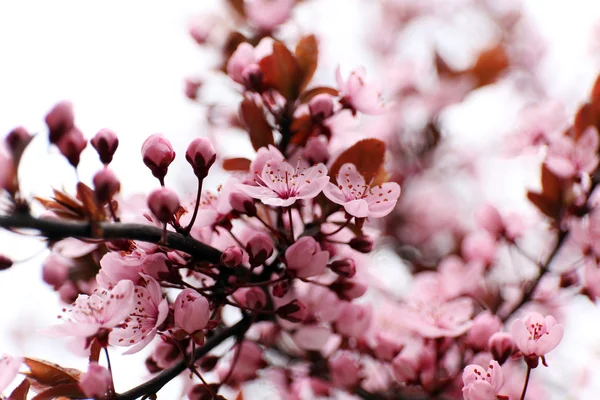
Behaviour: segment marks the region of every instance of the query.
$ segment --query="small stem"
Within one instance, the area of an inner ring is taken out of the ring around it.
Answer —
[[[108,202],[108,206],[110,213],[112,217],[115,222],[120,222],[120,218],[117,216],[113,206],[112,200],[109,200]]]
[[[331,236],[339,232],[348,226],[352,218],[349,218],[337,229],[335,231],[327,233],[323,233],[323,236]]]
[[[240,345],[241,340],[238,340],[236,350],[229,370],[227,375],[226,376],[221,382],[222,385],[226,385],[233,373],[233,371],[240,357],[241,351],[241,343]],[[242,339],[243,341],[243,336]]]
[[[289,224],[291,235],[291,242],[293,243],[295,240],[294,230],[293,226],[292,213],[292,208],[290,207],[289,206],[288,211]]]
[[[104,347],[105,356],[107,361],[107,368],[109,372],[111,379],[109,390],[109,391],[111,395],[115,392],[113,376],[111,364],[109,355],[107,347]]]
[[[529,380],[530,379],[531,369],[528,365],[524,384],[522,392],[520,398],[520,400],[524,400],[525,398]]]
[[[189,223],[187,227],[181,232],[185,235],[188,235],[191,230],[197,216],[200,204],[203,181],[204,180],[199,178],[198,181],[198,186],[195,205],[194,208],[193,214]]]

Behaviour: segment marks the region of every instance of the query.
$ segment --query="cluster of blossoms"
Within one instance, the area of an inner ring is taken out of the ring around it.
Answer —
[[[192,26],[191,35],[202,46],[217,49],[222,56],[220,69],[240,97],[234,110],[224,111],[226,118],[208,117],[213,130],[244,131],[256,153],[251,157],[222,157],[219,140],[191,139],[184,155],[198,186],[192,198],[182,197],[169,183],[169,169],[178,154],[167,137],[153,133],[141,145],[141,160],[156,179],[156,188],[143,197],[122,197],[120,180],[110,166],[120,143],[115,132],[102,128],[90,141],[102,165],[88,184],[79,180],[73,192],[55,190],[53,198],[35,198],[46,210],[35,216],[27,195],[21,192],[17,173],[23,152],[34,138],[23,126],[10,131],[0,149],[0,188],[6,200],[0,226],[10,229],[33,228],[49,239],[50,252],[43,265],[43,278],[67,304],[57,325],[43,330],[46,335],[73,337],[73,348],[90,357],[86,373],[30,358],[0,358],[0,394],[22,373],[25,377],[8,398],[25,399],[31,388],[42,398],[57,397],[107,399],[153,398],[170,380],[187,371],[184,393],[189,399],[223,399],[228,389],[243,397],[249,381],[264,380],[285,400],[324,397],[495,400],[548,399],[532,370],[553,365],[549,353],[560,344],[564,332],[557,298],[564,293],[585,295],[593,301],[600,296],[600,212],[596,209],[600,138],[600,79],[572,122],[545,120],[523,129],[518,148],[544,148],[540,192],[529,191],[527,198],[548,220],[548,230],[557,237],[545,256],[532,257],[522,244],[528,230],[519,215],[500,212],[496,206],[484,202],[472,215],[473,227],[466,227],[443,189],[428,184],[444,154],[439,117],[443,111],[477,89],[511,77],[510,71],[529,71],[538,58],[519,47],[524,35],[525,20],[516,10],[496,9],[478,0],[475,7],[501,31],[505,40],[480,53],[471,69],[451,69],[435,50],[430,57],[440,82],[427,85],[410,65],[395,65],[391,87],[384,89],[360,66],[344,76],[339,67],[330,74],[335,87],[313,85],[313,76],[320,61],[318,39],[313,35],[298,37],[293,50],[278,38],[280,25],[290,23],[296,1],[228,1],[239,25],[222,42],[218,27],[207,22]],[[49,140],[76,170],[88,141],[76,126],[72,103],[60,102],[46,116]],[[145,367],[153,376],[146,383],[122,392],[115,387],[109,361],[100,360],[116,347],[128,355],[149,347]],[[370,254],[384,234],[390,237],[412,273],[412,289],[402,293],[380,276]],[[435,2],[381,1],[385,37],[393,37],[421,19],[441,16]],[[507,278],[500,255],[505,250],[519,253],[534,275]],[[385,121],[380,133],[350,135],[345,131],[346,121],[357,121],[362,114]],[[215,192],[205,188],[205,180],[218,165],[233,173]],[[189,80],[185,95],[202,104],[202,81]],[[392,60],[395,44],[385,39],[374,48],[383,56]],[[559,256],[574,254],[583,260],[557,269]],[[534,77],[513,72],[534,88],[539,84]],[[0,255],[0,270],[12,267],[11,259]],[[404,118],[417,109],[420,122]],[[442,233],[450,244],[436,245]]]

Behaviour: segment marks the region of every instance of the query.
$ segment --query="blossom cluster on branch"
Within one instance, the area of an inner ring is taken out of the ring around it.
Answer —
[[[572,121],[550,122],[538,109],[511,144],[511,150],[542,149],[541,190],[527,192],[527,198],[547,220],[550,246],[541,255],[532,255],[520,244],[528,229],[519,215],[502,212],[489,202],[474,211],[475,228],[460,225],[452,207],[453,196],[431,182],[450,149],[444,146],[442,112],[476,90],[502,81],[516,83],[541,103],[548,100],[533,72],[540,45],[518,8],[498,10],[482,0],[453,5],[450,11],[431,2],[381,1],[379,32],[386,36],[373,48],[390,69],[385,88],[362,66],[344,75],[339,67],[328,72],[336,86],[316,85],[313,78],[320,61],[318,38],[313,33],[281,41],[280,26],[293,23],[294,10],[304,1],[228,0],[228,15],[194,24],[189,32],[199,45],[220,54],[218,69],[239,96],[234,109],[218,112],[202,99],[203,81],[188,80],[184,94],[206,107],[212,130],[244,132],[256,153],[251,158],[222,156],[220,138],[194,137],[185,149],[175,149],[166,134],[150,134],[136,154],[156,179],[156,187],[140,198],[121,195],[120,172],[110,166],[120,145],[117,133],[102,128],[89,140],[102,165],[90,181],[31,200],[21,189],[18,172],[30,141],[42,139],[21,126],[8,133],[0,149],[0,188],[3,197],[0,226],[18,233],[33,229],[48,242],[49,253],[43,264],[43,279],[66,304],[57,324],[39,334],[72,337],[72,348],[89,356],[88,371],[78,371],[43,360],[5,355],[0,359],[0,394],[16,384],[8,399],[25,399],[34,391],[37,399],[69,398],[120,399],[153,398],[171,381],[182,375],[188,399],[221,399],[232,391],[241,400],[248,382],[261,379],[283,399],[338,398],[391,399],[548,399],[535,374],[536,368],[554,366],[547,355],[561,343],[564,332],[558,298],[583,294],[593,301],[600,296],[600,217],[595,189],[599,178],[600,78]],[[463,7],[473,7],[503,34],[500,40],[477,55],[471,68],[452,68],[434,48],[430,60],[437,82],[426,82],[412,64],[395,59],[393,38],[421,19],[435,18]],[[72,103],[63,100],[50,110],[45,119],[49,141],[76,171],[88,141],[76,124]],[[385,237],[412,272],[411,289],[401,294],[373,272],[370,254]],[[144,367],[153,377],[133,388],[115,388],[111,366],[117,352],[127,355],[150,348]],[[197,189],[192,198],[183,197],[170,182],[169,168],[176,157],[184,157]],[[499,255],[504,251],[517,252],[534,274],[504,284],[498,276],[506,273]],[[213,192],[205,187],[205,179],[220,165],[232,175]],[[379,121],[355,136],[345,131],[346,121],[360,121],[364,115]],[[19,268],[8,256],[1,255],[0,269]],[[224,41],[222,27],[232,26]],[[440,233],[449,239],[440,247]],[[463,165],[445,169],[457,172]]]

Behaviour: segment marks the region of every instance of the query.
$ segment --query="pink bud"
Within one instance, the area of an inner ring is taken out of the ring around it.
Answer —
[[[313,119],[319,122],[333,115],[333,100],[331,95],[326,94],[322,93],[317,95],[310,100],[308,105],[311,116]]]
[[[291,287],[291,285],[289,281],[285,280],[286,281],[275,282],[277,283],[273,284],[272,290],[273,296],[278,297],[276,298],[281,298],[286,295],[289,291]]]
[[[112,381],[110,373],[107,369],[101,366],[96,362],[91,362],[88,367],[88,371],[82,376],[79,382],[79,386],[85,395],[88,397],[96,399],[103,399],[107,398],[109,389],[111,385]]]
[[[158,280],[164,279],[170,275],[170,268],[169,268],[172,264],[171,260],[163,253],[155,253],[153,254],[149,254],[142,258],[142,269],[144,273]]]
[[[210,34],[210,24],[200,22],[196,22],[190,26],[189,31],[190,36],[200,45],[204,45]]]
[[[289,272],[294,276],[301,278],[305,278],[318,275],[324,272],[329,258],[329,251],[321,251],[321,248],[314,238],[309,236],[305,236],[298,240],[286,250],[285,255],[286,264]]]
[[[200,179],[204,179],[207,175],[210,168],[214,163],[216,159],[216,151],[208,139],[204,138],[195,138],[190,144],[186,152],[186,160],[190,163],[194,170],[195,175]]]
[[[502,320],[497,316],[492,314],[488,311],[480,313],[473,321],[473,324],[467,335],[467,343],[474,347],[477,350],[485,350],[489,339],[493,334],[499,331],[502,327]]]
[[[360,236],[354,238],[350,240],[349,244],[351,248],[359,252],[364,253],[370,253],[372,250],[374,245],[373,241],[370,237],[366,236]]]
[[[9,268],[13,265],[13,263],[11,259],[1,254],[0,255],[0,271],[5,270]]]
[[[500,237],[505,231],[505,226],[501,216],[497,209],[493,205],[486,203],[480,208],[476,211],[475,216],[477,222],[479,226],[487,231],[495,237]]]
[[[61,135],[59,139],[55,144],[59,149],[61,153],[69,162],[72,166],[77,167],[80,161],[80,155],[87,145],[87,141],[80,130],[74,127]]]
[[[185,94],[188,98],[192,100],[196,100],[198,96],[198,92],[202,85],[203,85],[203,81],[199,80],[187,79],[185,81],[185,91],[184,89]]]
[[[105,164],[109,164],[112,160],[115,153],[118,147],[119,141],[117,136],[112,130],[104,128],[99,131],[90,142],[92,146],[97,152],[102,163]]]
[[[200,330],[206,327],[210,316],[209,303],[207,299],[192,289],[184,289],[177,297],[174,306],[174,315],[175,323],[183,330],[190,334]]]
[[[243,250],[236,246],[230,246],[222,253],[221,260],[223,264],[229,267],[235,267],[239,265],[243,262]]]
[[[346,303],[340,317],[337,318],[336,325],[337,331],[341,334],[348,337],[359,338],[365,334],[370,326],[372,318],[372,309],[367,305],[361,305],[350,303]]]
[[[483,264],[488,265],[494,260],[496,252],[496,239],[486,232],[475,232],[466,236],[461,245],[461,253],[466,261],[482,262]]]
[[[254,310],[259,310],[264,308],[267,304],[267,297],[264,291],[257,287],[251,287],[249,288],[241,288],[235,291],[233,295],[234,299],[242,306]]]
[[[353,259],[349,258],[345,258],[347,259],[337,260],[332,262],[329,266],[332,271],[341,276],[346,278],[350,278],[354,276],[356,272],[356,265]]]
[[[250,263],[252,267],[258,266],[264,263],[273,253],[273,243],[269,235],[265,233],[260,232],[253,235],[248,241],[246,247],[246,251],[249,255],[250,259]]]
[[[366,285],[357,281],[346,279],[340,278],[335,281],[329,285],[329,288],[337,294],[339,298],[347,300],[352,300],[361,297],[365,293],[367,289]]]
[[[507,332],[496,332],[489,338],[488,342],[488,346],[489,350],[493,357],[499,364],[503,364],[515,351],[515,345],[511,334]]]
[[[249,90],[257,92],[261,92],[263,77],[263,72],[258,64],[250,64],[243,69],[242,74],[242,81],[245,87]]]
[[[43,280],[50,285],[52,285],[56,290],[62,286],[67,281],[70,267],[69,259],[52,252],[45,260],[43,264],[42,275]]]
[[[309,138],[305,147],[303,151],[303,156],[306,160],[312,164],[327,163],[330,157],[329,152],[327,147],[327,143],[326,139],[322,136]]]
[[[154,134],[146,139],[142,146],[142,154],[144,163],[152,172],[155,177],[162,181],[168,172],[168,168],[174,159],[176,155],[169,141],[161,134]]]
[[[342,351],[330,359],[328,363],[331,380],[334,386],[342,388],[352,388],[356,386],[360,380],[361,366],[359,360],[350,353],[346,351]]]
[[[19,158],[22,153],[33,137],[24,127],[18,127],[9,132],[5,139],[5,142],[14,158]]]
[[[94,187],[96,196],[99,203],[104,204],[108,202],[114,195],[120,191],[120,183],[113,171],[106,167],[105,167],[94,175],[93,180]]]
[[[238,83],[243,84],[242,73],[247,66],[256,62],[254,53],[254,49],[252,45],[246,42],[239,44],[229,59],[227,66],[227,73],[231,79]]]
[[[246,194],[238,191],[232,191],[229,196],[229,201],[232,208],[242,214],[246,214],[251,217],[256,216],[256,207],[252,198]]]
[[[303,303],[298,300],[294,300],[282,306],[277,309],[276,313],[278,316],[291,322],[301,322],[305,320],[308,316],[308,312],[306,307]]]
[[[148,198],[148,206],[151,211],[157,218],[160,222],[167,223],[171,221],[174,213],[177,211],[180,206],[179,198],[173,190],[163,187],[153,191]]]
[[[73,128],[74,128],[74,116],[72,102],[64,101],[55,105],[45,117],[45,121],[49,129],[49,139],[50,143],[55,144],[61,139],[61,137]]]
[[[169,337],[165,336],[160,336],[160,340],[158,340],[153,352],[152,357],[155,362],[157,367],[161,369],[171,368],[172,366],[183,358],[182,353],[180,349],[175,340]]]

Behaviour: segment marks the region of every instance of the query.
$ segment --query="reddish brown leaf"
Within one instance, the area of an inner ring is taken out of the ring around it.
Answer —
[[[574,123],[574,139],[577,140],[585,131],[588,127],[596,125],[591,104],[587,103],[580,107],[575,116]]]
[[[227,171],[248,171],[250,167],[251,161],[246,158],[230,158],[223,161],[223,169]]]
[[[470,69],[470,73],[474,76],[477,81],[477,86],[479,87],[493,83],[510,65],[509,60],[503,45],[501,43],[491,48],[481,52],[474,66]]]
[[[241,390],[236,397],[236,399],[234,400],[244,400],[243,392]]]
[[[303,90],[309,83],[316,70],[318,62],[318,45],[316,37],[313,35],[309,35],[302,38],[297,44],[295,50],[295,54],[301,73],[302,79],[298,90]]]
[[[272,88],[276,90],[288,100],[294,100],[298,96],[300,85],[301,70],[296,59],[283,43],[276,41],[273,45],[273,53],[260,61],[259,64],[263,73],[263,85],[267,88]]]
[[[299,98],[300,103],[306,103],[310,101],[314,97],[319,94],[328,94],[332,96],[338,96],[340,92],[336,89],[328,87],[316,87],[302,93]]]
[[[273,131],[264,114],[263,110],[252,101],[246,98],[240,105],[240,115],[244,123],[254,149],[257,150],[262,147],[274,144]]]
[[[227,0],[228,5],[238,14],[245,19],[246,15],[244,5],[244,0]]]
[[[82,372],[76,369],[64,368],[59,365],[42,360],[29,358],[25,358],[24,362],[28,367],[30,371],[24,374],[30,379],[32,384],[36,384],[40,387],[51,387],[63,384],[77,383]]]
[[[26,400],[31,385],[27,379],[24,379],[12,392],[8,398],[8,400]]]
[[[362,173],[367,182],[376,176],[383,165],[386,147],[384,142],[378,139],[371,138],[359,141],[351,147],[340,154],[329,170],[329,175],[334,182],[341,166],[346,163],[352,163],[356,166],[358,171]]]
[[[88,398],[82,391],[77,383],[69,383],[67,384],[62,384],[52,387],[37,394],[32,400],[53,400],[58,398],[64,396],[70,399],[84,399]]]
[[[223,63],[219,69],[225,73],[229,59],[236,49],[237,49],[238,45],[244,42],[247,42],[248,40],[244,35],[236,31],[229,32],[229,34],[223,47]]]
[[[542,191],[545,196],[550,200],[557,203],[561,203],[563,189],[562,188],[561,180],[544,164],[542,166],[541,177]]]
[[[290,142],[297,145],[304,146],[311,134],[312,130],[312,120],[310,115],[306,114],[294,119],[290,128],[292,135]]]
[[[596,80],[593,86],[593,88],[591,92],[590,99],[592,103],[600,103],[600,75],[599,75]]]
[[[559,215],[560,210],[560,206],[546,198],[542,193],[538,193],[529,191],[528,190],[527,195],[528,200],[532,203],[545,215],[551,218],[556,219]]]
[[[94,362],[98,362],[102,348],[102,347],[96,339],[94,339],[91,344],[90,349],[89,363]]]
[[[440,77],[449,78],[455,77],[461,74],[457,73],[459,72],[452,70],[449,65],[445,61],[436,50],[434,60],[437,73]]]

